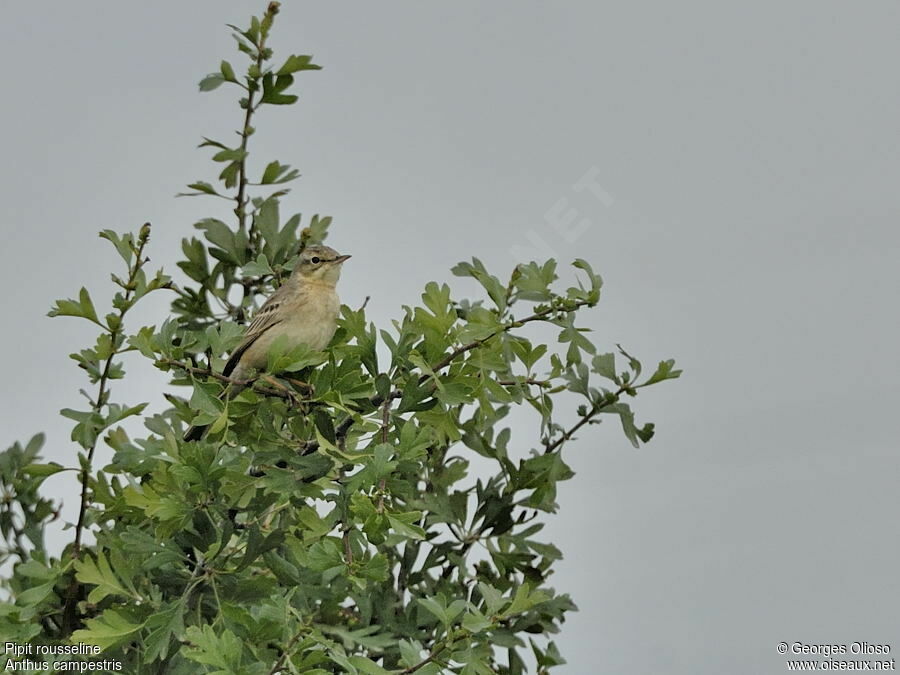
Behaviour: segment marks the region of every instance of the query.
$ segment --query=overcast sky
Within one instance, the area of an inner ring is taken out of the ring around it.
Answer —
[[[561,510],[544,532],[566,555],[552,584],[572,594],[581,611],[571,614],[556,642],[569,661],[565,673],[753,673],[786,671],[777,643],[887,643],[900,652],[898,489],[900,181],[900,6],[894,0],[762,2],[416,2],[285,2],[272,42],[279,51],[313,53],[326,70],[301,76],[301,105],[261,114],[255,152],[296,165],[304,174],[283,210],[333,215],[331,245],[353,255],[340,286],[344,302],[357,307],[368,293],[370,317],[383,325],[430,280],[454,282],[449,267],[476,254],[501,276],[537,247],[562,260],[586,257],[605,278],[604,298],[588,320],[601,347],[620,343],[649,363],[674,356],[686,375],[638,397],[638,419],[657,422],[657,438],[636,452],[612,423],[590,428],[564,452],[578,475],[561,487]],[[195,83],[224,57],[239,60],[224,23],[244,23],[264,2],[158,0],[151,2],[4,3],[0,28],[3,229],[6,326],[1,447],[46,430],[48,456],[72,464],[75,452],[58,409],[81,406],[82,374],[66,356],[94,337],[79,321],[44,317],[52,302],[86,284],[102,302],[117,259],[95,231],[155,224],[150,257],[171,270],[194,220],[209,213],[209,202],[172,198],[187,182],[211,177],[208,154],[195,147],[201,136],[225,137],[239,123],[228,92],[199,95]],[[159,378],[142,363],[122,398],[159,404]],[[140,323],[161,322],[168,298],[146,304]],[[568,208],[578,211],[574,224],[559,231],[553,224]],[[47,483],[59,494],[72,488],[61,481]]]

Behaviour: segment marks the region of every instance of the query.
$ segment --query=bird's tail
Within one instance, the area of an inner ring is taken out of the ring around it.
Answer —
[[[183,438],[185,442],[196,441],[203,438],[210,425],[191,425],[185,433]]]

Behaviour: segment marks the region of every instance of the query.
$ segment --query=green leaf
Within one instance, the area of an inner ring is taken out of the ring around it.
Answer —
[[[289,74],[279,74],[276,78],[271,72],[263,74],[263,93],[260,99],[260,103],[280,105],[288,105],[298,101],[297,95],[287,95],[282,93],[293,83],[293,76]]]
[[[233,68],[228,61],[222,60],[220,66],[220,71],[224,79],[230,82],[238,82]]]
[[[36,560],[29,560],[15,567],[16,575],[31,580],[25,590],[18,593],[15,602],[18,607],[37,607],[53,596],[54,588],[61,574],[61,570],[55,567],[49,568]]]
[[[512,602],[504,611],[502,615],[505,619],[526,611],[539,604],[544,602],[549,599],[549,595],[542,591],[532,591],[529,584],[524,584],[517,589]]]
[[[596,351],[596,346],[581,333],[589,331],[575,326],[575,312],[568,312],[562,322],[563,328],[558,337],[559,342],[564,343],[570,343],[570,347],[567,351],[567,363],[581,363],[581,351],[592,354]]]
[[[491,621],[480,612],[473,609],[468,612],[463,616],[462,623],[462,627],[474,634],[479,633],[489,628],[493,625]]]
[[[221,250],[221,254],[228,260],[238,265],[242,265],[245,261],[246,251],[246,243],[222,221],[210,218],[199,221],[194,225],[198,229],[204,231],[206,239],[219,248],[210,250],[215,255],[216,251]]]
[[[53,594],[56,581],[55,579],[43,584],[34,585],[19,593],[16,598],[16,605],[23,607],[38,606]]]
[[[212,423],[209,427],[209,432],[211,435],[215,435],[219,433],[227,427],[229,419],[228,410],[228,405],[226,404],[222,411]]]
[[[561,656],[554,642],[549,642],[545,652],[541,652],[533,640],[529,640],[537,661],[538,665],[547,668],[559,665],[565,665],[566,661]]]
[[[422,660],[425,653],[424,647],[418,640],[404,639],[399,642],[399,647],[402,665],[409,667],[415,666]]]
[[[384,582],[388,580],[389,576],[389,564],[387,558],[381,554],[376,554],[365,563],[357,572],[358,576],[378,582]]]
[[[75,561],[76,578],[83,583],[93,584],[97,587],[92,589],[88,597],[88,601],[96,604],[109,595],[117,595],[135,598],[135,594],[128,590],[115,574],[112,569],[103,552],[99,551],[96,556],[96,561],[89,557]]]
[[[619,402],[604,406],[600,411],[601,413],[618,415],[620,418],[624,434],[631,443],[633,447],[638,448],[640,436],[634,422],[634,414],[630,407],[627,403]],[[649,432],[652,436],[652,426]]]
[[[144,356],[152,359],[156,358],[156,352],[153,338],[155,334],[153,326],[146,326],[140,329],[138,333],[128,338],[128,344],[136,349]]]
[[[182,239],[182,250],[186,259],[178,262],[178,266],[193,280],[202,284],[209,278],[209,266],[205,246],[197,239],[193,237],[189,239],[185,238]]]
[[[311,245],[323,243],[327,236],[328,229],[332,221],[332,216],[321,217],[316,213],[312,218],[307,228],[305,228],[302,234],[302,241],[304,245]]]
[[[675,361],[671,359],[664,361],[660,361],[656,371],[641,386],[645,386],[649,385],[669,379],[676,379],[682,374],[682,370],[674,370]]]
[[[588,298],[591,302],[596,303],[599,298],[600,291],[603,283],[600,275],[594,273],[592,268],[588,262],[580,258],[572,262],[573,266],[586,272],[591,286],[591,291]]]
[[[487,610],[488,614],[496,614],[507,601],[502,596],[501,592],[485,582],[479,581],[478,588]]]
[[[134,623],[119,611],[111,608],[105,610],[100,616],[94,619],[86,619],[87,629],[76,630],[70,638],[73,643],[83,643],[100,646],[103,650],[119,644],[129,639],[143,627],[144,623]]]
[[[244,569],[254,562],[257,558],[265,553],[278,547],[283,543],[285,535],[283,530],[275,530],[264,536],[259,528],[254,524],[250,529],[247,546],[243,558],[237,566],[236,571]]]
[[[635,382],[640,375],[642,369],[641,362],[634,357],[627,353],[621,345],[617,344],[618,351],[629,360],[629,366],[633,372],[633,376],[631,377],[630,382]]]
[[[191,408],[217,417],[224,410],[224,404],[215,393],[219,390],[217,386],[218,385],[194,382],[193,389],[193,393],[190,402]]]
[[[279,184],[291,181],[300,176],[299,171],[295,169],[291,169],[289,165],[282,165],[277,161],[273,161],[268,164],[260,181],[263,184]]]
[[[104,426],[104,420],[101,415],[93,411],[79,411],[67,408],[60,411],[61,415],[77,422],[71,433],[71,439],[85,448],[93,446],[99,433]]]
[[[335,569],[343,569],[344,562],[339,541],[331,537],[326,537],[317,541],[309,548],[308,557],[309,568],[314,571],[324,572]]]
[[[615,357],[614,353],[605,353],[594,356],[592,360],[592,371],[606,378],[618,383],[619,379],[616,372]]]
[[[202,92],[212,91],[222,85],[226,80],[221,73],[211,73],[199,81],[199,90]]]
[[[244,159],[249,155],[248,151],[238,148],[228,148],[219,151],[212,156],[213,161],[220,162],[238,162]]]
[[[193,193],[180,193],[176,196],[194,196],[199,194],[220,195],[211,184],[203,181],[198,181],[187,185],[187,187],[196,191]]]
[[[130,265],[133,255],[133,236],[129,233],[120,236],[112,230],[106,229],[99,233],[100,237],[106,239],[112,243],[123,260]]]
[[[50,462],[45,464],[35,463],[26,465],[22,469],[23,472],[32,476],[39,477],[46,477],[67,469],[56,462]]]
[[[410,512],[408,513],[388,514],[388,519],[393,530],[398,534],[404,537],[415,540],[425,540],[425,530],[419,526],[413,523],[421,519],[421,512]]]
[[[47,315],[51,317],[60,316],[73,316],[85,318],[102,327],[106,328],[99,320],[89,294],[86,288],[82,287],[79,293],[79,298],[77,301],[72,299],[63,299],[57,300],[57,304]]]
[[[492,301],[502,310],[506,308],[507,304],[507,298],[506,287],[500,282],[498,278],[488,273],[483,263],[477,258],[472,258],[472,263],[461,262],[452,268],[452,273],[457,276],[470,276],[474,278],[484,287]]]
[[[149,631],[141,646],[145,649],[144,658],[146,662],[151,662],[157,659],[165,659],[168,655],[174,637],[179,636],[184,630],[183,616],[184,612],[184,601],[182,597],[176,602],[172,603],[169,607],[151,615],[147,620],[145,624]]]
[[[429,612],[445,625],[449,625],[451,620],[448,614],[446,606],[441,602],[434,598],[431,597],[417,598],[418,604]],[[438,596],[442,600],[444,599],[440,596]]]
[[[129,407],[118,404],[112,403],[108,405],[108,412],[104,422],[104,428],[112,425],[128,417],[141,414],[148,404],[144,403]]]
[[[222,171],[219,176],[219,179],[225,184],[226,188],[232,188],[237,186],[241,164],[238,160],[227,165]]]
[[[374,662],[367,658],[362,656],[351,656],[349,659],[350,663],[362,672],[372,675],[390,675],[390,671],[386,670]]]
[[[527,264],[521,264],[517,266],[518,274],[513,281],[518,298],[531,301],[544,302],[549,300],[554,296],[549,286],[557,279],[556,270],[556,261],[551,259],[540,265],[534,261]]]
[[[540,344],[529,350],[527,345],[523,345],[524,348],[519,353],[519,357],[525,367],[530,371],[534,366],[547,352],[547,344]],[[514,346],[523,344],[520,342],[513,342]]]
[[[222,149],[227,149],[226,145],[216,140],[205,137],[203,137],[203,142],[198,145],[198,147],[214,147]]]
[[[271,267],[265,254],[260,253],[255,260],[247,263],[242,267],[243,274],[250,277],[255,276],[274,275],[274,271]]]
[[[215,630],[209,625],[205,625],[201,628],[196,626],[188,626],[185,635],[187,645],[181,649],[185,657],[196,662],[222,668],[221,673],[236,673],[240,663],[241,651],[241,644],[239,638],[229,630],[222,628]]]
[[[279,202],[277,198],[270,198],[263,201],[259,206],[256,214],[254,218],[254,224],[266,243],[265,250],[266,254],[273,254],[277,247],[279,228]]]
[[[267,353],[267,372],[273,373],[290,372],[295,372],[305,367],[318,365],[328,360],[327,353],[311,350],[305,343],[300,343],[292,347],[290,346],[291,340],[287,335],[281,334],[273,341]]]
[[[285,75],[304,70],[320,70],[321,66],[311,63],[312,55],[291,55],[275,74],[280,75]]]

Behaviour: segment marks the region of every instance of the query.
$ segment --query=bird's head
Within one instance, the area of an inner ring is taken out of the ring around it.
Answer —
[[[295,265],[293,273],[294,277],[301,281],[326,283],[332,285],[336,284],[339,278],[342,265],[351,255],[341,255],[331,247],[320,245],[312,245],[304,249]]]

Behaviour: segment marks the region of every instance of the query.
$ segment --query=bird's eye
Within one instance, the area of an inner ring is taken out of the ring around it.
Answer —
[[[317,264],[321,262],[321,260],[319,257],[315,256],[311,258],[311,262],[314,264]]]

